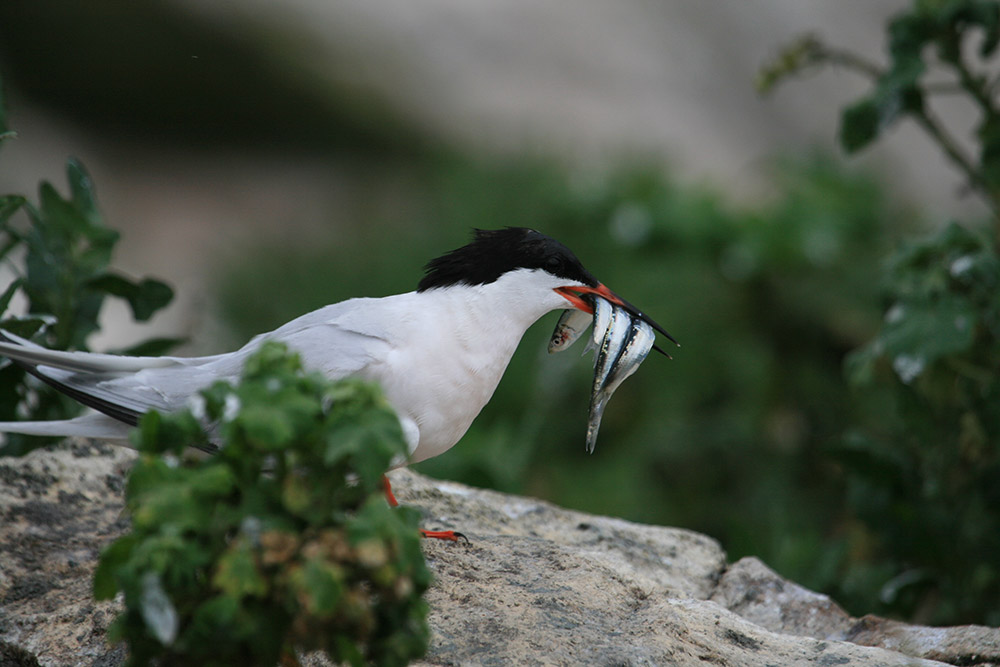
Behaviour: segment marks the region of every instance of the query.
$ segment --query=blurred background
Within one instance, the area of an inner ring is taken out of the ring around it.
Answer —
[[[424,0],[148,1],[5,0],[0,6],[0,69],[6,86],[9,124],[19,135],[0,155],[0,192],[33,193],[43,178],[63,189],[63,165],[70,154],[80,159],[94,177],[105,222],[123,234],[113,265],[132,276],[154,275],[175,287],[177,300],[151,323],[159,334],[187,337],[186,354],[223,352],[308,310],[353,296],[380,296],[414,289],[426,260],[465,243],[471,227],[531,226],[564,241],[600,279],[651,314],[683,344],[671,361],[651,357],[610,402],[595,455],[583,452],[592,362],[572,350],[550,357],[544,348],[558,315],[549,316],[529,331],[494,398],[457,448],[416,468],[427,474],[546,499],[574,509],[702,531],[720,540],[732,559],[755,554],[787,577],[833,595],[855,614],[894,612],[919,620],[990,620],[980,609],[944,616],[915,603],[899,604],[899,565],[881,562],[872,529],[848,510],[843,465],[833,453],[851,423],[878,418],[881,406],[855,396],[844,379],[844,356],[874,336],[882,317],[879,289],[881,262],[898,241],[954,216],[982,217],[983,206],[962,194],[961,181],[918,130],[903,123],[882,145],[848,160],[834,147],[838,110],[868,86],[850,74],[830,70],[800,80],[763,99],[753,89],[757,69],[785,43],[806,31],[881,60],[886,19],[910,3],[897,0],[839,3],[805,0],[736,3]],[[123,346],[150,333],[122,308],[108,307],[95,349]],[[946,105],[941,113],[962,123],[972,111]]]

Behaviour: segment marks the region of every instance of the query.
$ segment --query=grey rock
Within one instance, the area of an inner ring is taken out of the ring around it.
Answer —
[[[422,510],[425,527],[458,529],[469,537],[469,545],[427,540],[424,551],[436,580],[428,595],[433,642],[421,665],[479,664],[724,665],[928,665],[941,663],[987,665],[999,662],[1000,630],[979,627],[923,628],[872,617],[853,619],[829,599],[779,577],[758,560],[749,558],[728,566],[723,548],[711,538],[686,530],[643,525],[561,509],[549,503],[433,480],[404,469],[390,473],[400,501]],[[90,581],[100,549],[128,527],[121,510],[124,474],[135,452],[95,443],[72,441],[19,459],[0,459],[0,665],[10,666],[122,665],[126,651],[106,642],[106,631],[119,607],[118,601],[95,603]],[[315,653],[304,658],[306,665],[329,664]]]
[[[827,596],[812,591],[781,577],[757,558],[746,557],[729,566],[722,576],[710,599],[756,624],[778,633],[825,639],[842,635],[855,621],[843,609]]]
[[[771,631],[820,639],[844,641],[863,646],[880,647],[908,655],[959,665],[973,665],[984,667],[1000,665],[1000,629],[979,626],[935,627],[908,624],[871,615],[854,619],[827,596],[813,592],[783,578],[756,558],[748,557],[735,562],[724,573],[710,599],[737,613],[744,618]]]
[[[119,664],[123,653],[105,642],[106,631],[119,607],[113,602],[97,602],[93,600],[91,580],[100,550],[128,528],[122,515],[125,472],[135,452],[99,443],[72,441],[48,450],[38,450],[23,458],[0,458],[0,666]],[[120,659],[109,663],[106,657],[117,654]]]

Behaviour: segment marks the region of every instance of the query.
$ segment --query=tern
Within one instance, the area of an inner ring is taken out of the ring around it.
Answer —
[[[0,336],[0,355],[6,356],[35,376],[96,411],[67,421],[0,422],[0,431],[47,436],[81,436],[122,442],[147,410],[171,412],[183,409],[193,395],[218,380],[237,381],[246,359],[266,340],[280,341],[299,354],[306,369],[320,372],[332,379],[354,377],[378,383],[399,417],[409,450],[408,464],[439,455],[455,445],[490,399],[526,329],[549,311],[572,308],[593,314],[592,294],[620,307],[673,341],[661,326],[598,281],[566,246],[537,231],[512,226],[500,230],[475,230],[472,241],[429,262],[415,291],[379,298],[354,298],[327,306],[297,318],[271,332],[257,336],[235,352],[199,357],[130,357],[97,353],[52,351],[7,333]]]

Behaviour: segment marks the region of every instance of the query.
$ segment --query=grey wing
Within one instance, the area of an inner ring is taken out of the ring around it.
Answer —
[[[272,332],[259,336],[248,343],[241,352],[254,350],[264,340],[275,340],[284,343],[301,355],[306,370],[317,371],[332,379],[363,375],[370,366],[386,358],[391,349],[392,313],[386,311],[386,299],[358,298],[330,305],[291,321]]]
[[[177,408],[192,393],[217,378],[200,367],[218,357],[184,359],[172,357],[128,357],[94,353],[51,351],[8,333],[0,333],[0,355],[8,357],[31,374],[81,403],[115,419],[133,425],[137,424],[142,414],[151,409],[169,411]]]
[[[32,374],[83,404],[126,424],[136,425],[143,414],[150,410],[169,412],[182,408],[193,394],[218,380],[237,381],[247,357],[255,351],[264,340],[279,340],[301,354],[306,369],[318,371],[334,379],[359,374],[371,363],[386,354],[388,345],[381,334],[382,329],[364,316],[358,318],[357,299],[324,308],[296,319],[274,331],[257,337],[236,352],[206,357],[126,357],[105,354],[51,351],[10,334],[0,333],[0,355],[8,357]]]

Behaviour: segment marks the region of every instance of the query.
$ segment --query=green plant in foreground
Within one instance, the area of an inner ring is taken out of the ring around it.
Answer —
[[[880,564],[852,563],[848,574],[864,587],[879,586],[883,608],[926,622],[1000,622],[1000,410],[1000,160],[1000,106],[996,100],[1000,80],[987,61],[996,56],[1000,38],[1000,3],[995,0],[915,0],[910,8],[893,18],[888,26],[890,64],[883,68],[849,52],[827,46],[814,35],[799,39],[762,72],[760,83],[764,91],[789,75],[814,65],[836,65],[861,73],[873,81],[873,90],[842,112],[840,139],[845,150],[856,151],[870,144],[901,118],[911,118],[925,131],[993,211],[992,221],[981,230],[951,225],[928,238],[905,245],[890,258],[883,289],[886,308],[883,325],[876,338],[847,358],[848,374],[871,406],[866,417],[833,452],[845,464],[848,508],[863,535],[854,549]],[[968,102],[979,115],[973,133],[979,148],[970,156],[932,109],[931,101],[945,94]]]
[[[120,234],[102,224],[93,183],[81,163],[72,159],[67,162],[67,176],[71,195],[65,199],[48,181],[41,184],[37,206],[21,195],[0,195],[0,261],[18,276],[0,292],[0,329],[30,339],[51,349],[64,350],[87,350],[86,339],[99,329],[98,318],[106,296],[120,297],[128,302],[136,321],[147,321],[174,298],[171,288],[158,280],[147,278],[137,282],[109,269],[112,253]],[[80,410],[78,404],[28,378],[24,370],[8,363],[0,371],[0,421],[23,419],[58,419],[72,416]],[[24,454],[42,441],[10,434],[0,455]],[[152,339],[124,352],[135,354],[161,354],[177,343],[176,339]],[[14,297],[20,294],[27,302],[27,316],[5,315]],[[0,145],[15,135],[8,129],[0,95]],[[27,213],[27,226],[18,220],[20,211]]]
[[[199,394],[191,410],[165,415],[153,412],[145,415],[134,437],[141,454],[129,478],[126,497],[133,529],[103,552],[94,580],[96,598],[108,599],[123,590],[126,608],[112,627],[111,638],[128,641],[131,665],[254,665],[295,664],[295,650],[324,650],[334,661],[399,665],[425,653],[428,636],[422,595],[431,580],[420,550],[416,510],[390,507],[382,495],[382,475],[395,457],[406,456],[406,447],[397,417],[374,386],[357,381],[331,382],[319,375],[303,373],[299,359],[279,344],[267,343],[249,359],[238,386],[219,382]],[[189,445],[209,442],[202,423],[213,424],[219,453],[199,460],[184,456]]]

